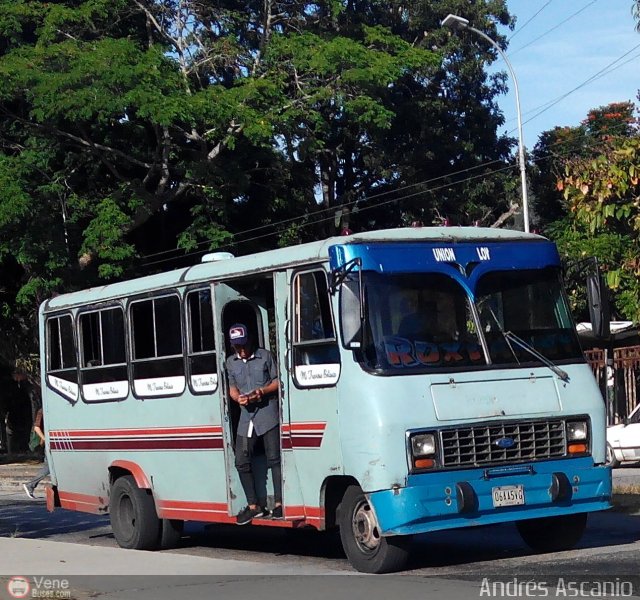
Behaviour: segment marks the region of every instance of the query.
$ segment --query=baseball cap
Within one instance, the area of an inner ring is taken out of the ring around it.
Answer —
[[[248,341],[248,332],[246,326],[242,324],[238,323],[230,327],[229,333],[229,338],[232,345],[246,345]]]

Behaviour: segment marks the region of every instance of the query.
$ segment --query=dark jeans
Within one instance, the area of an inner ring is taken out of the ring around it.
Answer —
[[[254,436],[250,438],[238,435],[236,439],[235,450],[235,463],[246,498],[249,505],[258,504],[252,467],[252,457],[254,453],[255,445],[258,439],[262,438],[268,467],[270,468],[274,487],[274,500],[276,504],[282,502],[282,484],[280,450],[280,442],[279,427],[276,426],[261,436]]]

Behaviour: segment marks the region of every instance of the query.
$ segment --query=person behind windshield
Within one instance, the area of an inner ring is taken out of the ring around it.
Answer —
[[[436,303],[429,301],[423,303],[419,306],[414,307],[413,311],[403,317],[399,326],[397,335],[411,340],[428,341],[434,341],[436,336],[437,314]]]

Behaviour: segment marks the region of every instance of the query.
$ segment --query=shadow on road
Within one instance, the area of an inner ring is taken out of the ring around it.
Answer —
[[[0,506],[0,536],[5,537],[38,538],[45,539],[57,535],[94,529],[109,525],[109,517],[61,510],[57,510],[52,513],[48,512],[45,505],[39,502],[31,504],[13,504]]]

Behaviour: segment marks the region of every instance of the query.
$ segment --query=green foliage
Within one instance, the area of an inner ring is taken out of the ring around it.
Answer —
[[[548,230],[551,236],[558,241],[565,255],[574,259],[586,256],[596,256],[599,260],[614,298],[614,312],[627,319],[640,322],[640,287],[637,282],[640,275],[640,145],[640,133],[633,115],[634,107],[629,103],[618,103],[591,110],[580,131],[573,133],[578,139],[583,132],[591,144],[583,144],[562,158],[563,171],[557,180],[556,189],[561,193],[568,215],[549,226]]]
[[[6,280],[0,329],[17,341],[11,352],[29,356],[34,350],[36,305],[47,296],[135,273],[140,256],[235,246],[234,251],[247,252],[336,234],[335,211],[349,212],[353,229],[399,226],[419,217],[427,224],[447,215],[453,223],[494,222],[517,193],[517,175],[472,170],[478,179],[468,180],[468,170],[490,161],[502,167],[510,162],[512,140],[496,137],[502,118],[494,98],[504,87],[503,77],[487,78],[484,67],[495,58],[493,49],[442,30],[438,23],[448,13],[463,13],[476,25],[503,44],[495,24],[511,22],[504,0],[468,4],[466,0],[398,2],[391,0],[326,0],[285,3],[256,0],[222,0],[216,3],[109,0],[0,0],[0,223],[0,270]],[[411,185],[411,198],[399,193],[392,204],[380,204],[375,197]]]

